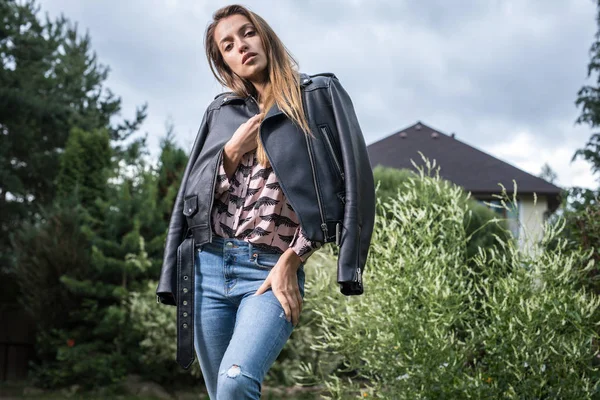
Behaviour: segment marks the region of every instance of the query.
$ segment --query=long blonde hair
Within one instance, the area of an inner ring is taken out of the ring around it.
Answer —
[[[219,83],[231,89],[236,95],[245,96],[256,94],[256,90],[250,81],[239,76],[232,71],[224,61],[215,41],[214,35],[217,24],[224,18],[238,14],[246,17],[254,26],[263,44],[267,58],[268,84],[262,99],[265,115],[275,102],[280,110],[306,134],[312,136],[304,111],[301,89],[299,83],[298,64],[273,30],[263,18],[243,6],[235,4],[223,7],[214,12],[212,21],[207,27],[205,37],[205,49],[211,71]],[[269,164],[265,151],[257,134],[257,157],[260,164],[268,166]]]

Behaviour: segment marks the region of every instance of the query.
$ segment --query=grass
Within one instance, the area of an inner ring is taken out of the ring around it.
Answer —
[[[9,381],[7,382],[0,382],[0,399],[7,400],[19,399],[52,400],[63,400],[67,398],[71,400],[103,400],[107,399],[116,400],[157,400],[158,398],[154,396],[150,396],[118,394],[100,394],[96,391],[92,392],[81,392],[71,395],[68,394],[68,389],[58,390],[53,391],[45,389],[43,393],[27,395],[23,395],[24,388],[34,388],[29,381]],[[291,395],[285,394],[283,397],[287,400],[315,400],[321,398],[318,394],[311,392],[302,392]],[[266,400],[277,400],[283,398],[281,393],[277,391],[272,391],[268,388],[264,389],[262,398]],[[209,396],[197,397],[200,391],[195,391],[189,390],[189,398],[204,400],[209,400]]]

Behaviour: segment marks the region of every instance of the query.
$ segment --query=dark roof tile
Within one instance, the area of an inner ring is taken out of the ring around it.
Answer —
[[[561,188],[463,142],[450,135],[445,134],[422,123],[418,122],[413,125],[367,146],[372,168],[378,165],[402,169],[406,168],[414,170],[411,159],[418,165],[424,164],[418,151],[431,161],[436,160],[436,165],[440,166],[440,176],[460,186],[476,195],[482,195],[502,192],[498,182],[504,185],[508,193],[513,193],[513,178],[517,182],[517,193],[547,195],[551,201],[551,210],[556,207]]]

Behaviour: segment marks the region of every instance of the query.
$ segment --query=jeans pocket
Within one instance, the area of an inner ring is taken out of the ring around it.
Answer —
[[[273,268],[277,263],[280,257],[279,254],[255,253],[254,253],[252,258],[253,260],[253,264],[257,267],[261,269],[269,270]]]

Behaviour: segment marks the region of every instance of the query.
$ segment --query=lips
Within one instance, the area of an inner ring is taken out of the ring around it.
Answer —
[[[251,53],[246,53],[242,58],[242,64],[245,64],[248,59],[252,57],[257,55],[257,53],[255,53],[249,52]]]

